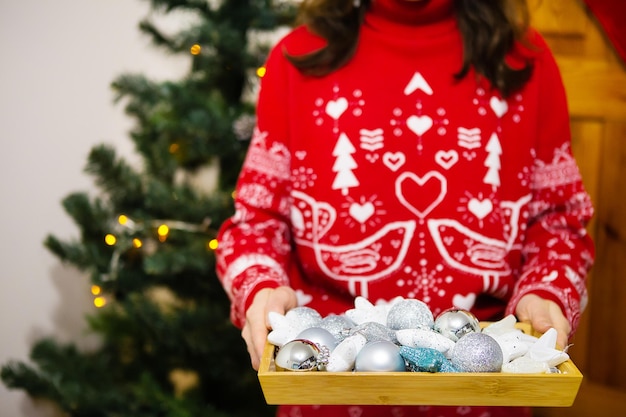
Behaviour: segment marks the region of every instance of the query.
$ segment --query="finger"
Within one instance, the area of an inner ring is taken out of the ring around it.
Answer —
[[[291,309],[297,307],[297,299],[293,290],[287,287],[277,287],[270,295],[267,300],[265,311],[266,313],[265,317],[267,328],[271,328],[269,321],[269,317],[267,313],[274,312],[283,315]]]
[[[565,316],[564,316],[559,307],[555,305],[551,305],[552,314],[554,323],[554,327],[557,331],[557,348],[564,349],[568,346],[569,338],[571,331],[571,326],[569,322]]]

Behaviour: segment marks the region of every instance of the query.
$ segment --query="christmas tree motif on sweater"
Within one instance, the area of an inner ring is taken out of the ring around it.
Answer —
[[[356,150],[345,133],[342,133],[339,138],[332,154],[336,157],[335,162],[332,168],[333,172],[337,173],[334,181],[331,188],[334,190],[340,189],[343,195],[347,195],[349,188],[358,186],[360,184],[353,172],[358,166],[352,155]]]
[[[496,133],[493,133],[485,149],[487,150],[488,154],[484,164],[488,169],[488,170],[484,178],[484,182],[493,186],[494,189],[500,186],[500,177],[499,172],[501,168],[501,162],[500,158],[502,154],[502,148],[498,137]]]

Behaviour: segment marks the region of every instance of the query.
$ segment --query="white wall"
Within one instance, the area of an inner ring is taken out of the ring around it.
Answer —
[[[78,238],[77,228],[61,207],[61,200],[71,192],[89,190],[92,179],[83,173],[87,155],[93,145],[103,142],[111,143],[133,162],[133,144],[127,133],[133,122],[124,115],[122,105],[114,105],[109,85],[117,75],[127,72],[140,72],[154,78],[177,78],[186,72],[188,63],[185,58],[168,57],[164,52],[155,49],[137,28],[138,22],[150,12],[147,0],[0,0],[0,329],[0,365],[11,359],[26,360],[33,342],[44,335],[53,335],[62,341],[74,340],[85,346],[89,341],[80,336],[85,327],[84,314],[93,308],[87,278],[70,267],[63,266],[43,245],[44,236],[51,233],[63,239]],[[0,382],[0,416],[13,417],[50,416],[54,414],[48,407],[30,401],[22,391],[10,391]]]

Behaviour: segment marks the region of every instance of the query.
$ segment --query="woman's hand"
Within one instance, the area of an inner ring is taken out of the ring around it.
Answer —
[[[516,315],[519,321],[525,322],[529,322],[536,331],[543,333],[554,327],[557,331],[557,348],[563,349],[568,345],[569,335],[571,331],[571,327],[558,304],[550,300],[547,300],[533,294],[527,294],[521,298],[516,308]]]
[[[270,327],[268,319],[268,312],[275,312],[283,315],[288,311],[297,306],[297,299],[295,291],[289,287],[284,286],[276,288],[265,288],[261,290],[256,294],[252,303],[249,307],[246,313],[246,321],[242,330],[242,336],[247,346],[253,368],[258,371],[260,362],[265,346]]]

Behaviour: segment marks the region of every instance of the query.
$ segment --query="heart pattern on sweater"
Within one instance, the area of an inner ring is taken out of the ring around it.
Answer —
[[[374,205],[370,202],[363,204],[354,203],[350,206],[349,210],[350,216],[363,225],[374,213]]]
[[[341,116],[348,108],[348,102],[346,98],[340,98],[338,99],[329,101],[326,106],[325,110],[328,115],[335,120],[338,120]]]
[[[392,171],[395,172],[405,164],[406,160],[406,156],[401,152],[386,152],[383,156],[383,161],[384,165]]]
[[[395,184],[396,194],[401,203],[414,214],[423,219],[436,207],[442,202],[447,192],[447,182],[445,177],[437,171],[432,171],[421,177],[413,173],[405,172],[398,177]]]
[[[418,116],[412,115],[407,120],[407,125],[412,132],[419,136],[421,136],[429,130],[430,130],[433,125],[433,119],[428,116]]]
[[[470,310],[474,306],[476,299],[476,294],[470,293],[465,296],[460,294],[456,294],[453,298],[453,306],[459,309]]]
[[[505,114],[508,112],[508,103],[504,100],[502,100],[496,97],[492,97],[490,101],[490,106],[498,118],[500,118]]]
[[[468,206],[469,211],[476,216],[480,220],[484,219],[488,214],[492,212],[493,208],[493,203],[487,199],[483,200],[479,200],[474,198],[469,201]]]

